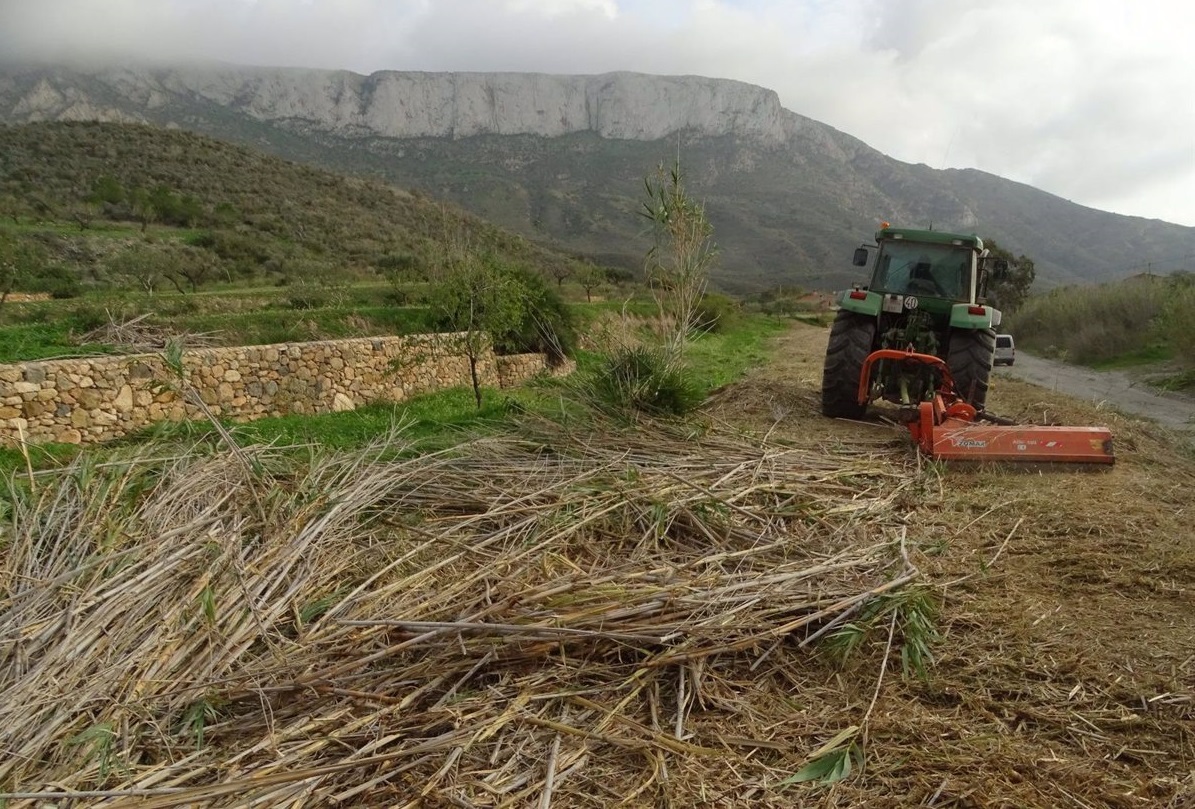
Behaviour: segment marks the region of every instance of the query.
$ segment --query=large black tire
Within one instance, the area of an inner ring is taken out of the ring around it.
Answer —
[[[989,386],[989,379],[994,362],[995,332],[991,329],[953,329],[950,336],[947,363],[954,380],[957,393],[967,402],[979,410],[984,409]]]
[[[868,404],[859,404],[857,397],[859,382],[865,360],[872,350],[876,331],[876,319],[840,309],[833,324],[828,344],[823,372],[822,395],[822,411],[824,415],[835,418],[859,419],[864,415]]]

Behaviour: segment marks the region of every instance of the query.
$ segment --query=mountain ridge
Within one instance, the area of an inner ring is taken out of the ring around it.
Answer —
[[[708,135],[739,134],[778,144],[791,134],[796,120],[812,121],[783,108],[775,91],[742,82],[691,75],[659,76],[623,71],[586,75],[563,75],[517,72],[378,71],[370,74],[302,68],[245,67],[211,64],[147,70],[101,68],[78,71],[127,94],[128,100],[152,110],[167,106],[169,95],[195,94],[210,102],[242,111],[261,121],[297,124],[304,121],[337,135],[409,138],[531,134],[549,138],[589,130],[609,139],[656,140],[682,129]],[[9,122],[74,119],[92,114],[109,115],[111,119],[153,123],[152,115],[139,115],[118,104],[106,108],[56,85],[58,68],[40,68],[37,83],[22,93],[8,111]]]
[[[693,196],[705,201],[722,250],[721,285],[738,291],[791,283],[827,288],[858,279],[847,258],[855,245],[869,238],[879,220],[977,233],[1035,259],[1044,285],[1113,279],[1152,262],[1156,269],[1175,256],[1195,255],[1195,228],[1099,211],[976,169],[935,169],[894,160],[848,134],[784,108],[774,91],[741,82],[693,76],[665,77],[625,72],[580,76],[516,73],[442,73],[382,71],[366,76],[348,71],[193,64],[180,67],[0,67],[0,121],[14,123],[36,120],[130,120],[186,129],[254,145],[282,156],[381,179],[456,203],[529,237],[630,267],[642,261],[635,197],[646,173],[680,155]]]

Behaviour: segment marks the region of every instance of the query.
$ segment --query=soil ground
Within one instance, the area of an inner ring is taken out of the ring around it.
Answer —
[[[992,411],[1025,422],[1109,426],[1115,436],[1117,463],[1110,469],[945,466],[928,462],[934,484],[905,506],[910,544],[919,550],[919,563],[942,597],[936,661],[926,681],[890,677],[881,690],[871,724],[865,775],[801,796],[801,805],[837,806],[1074,807],[1195,807],[1195,500],[1195,438],[999,374],[994,376],[988,403]],[[865,442],[904,458],[914,450],[903,429],[885,421],[881,407],[864,422],[833,421],[820,416],[818,398],[827,330],[798,324],[781,336],[771,364],[714,396],[711,415],[795,443]]]

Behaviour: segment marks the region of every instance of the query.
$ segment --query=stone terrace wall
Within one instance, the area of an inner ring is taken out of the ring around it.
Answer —
[[[35,362],[0,366],[0,443],[32,442],[94,443],[118,437],[160,421],[204,418],[203,409],[185,399],[185,387],[191,387],[215,415],[239,421],[295,413],[306,414],[349,410],[378,400],[401,401],[415,395],[470,383],[467,358],[461,353],[459,336],[435,334],[189,350],[182,355],[186,384],[169,370],[161,354],[151,354]],[[488,356],[479,365],[482,385],[504,387],[515,385],[548,370],[544,355]]]

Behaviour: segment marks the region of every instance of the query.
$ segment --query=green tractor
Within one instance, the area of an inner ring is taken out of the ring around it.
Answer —
[[[870,401],[882,399],[911,407],[934,398],[942,373],[929,364],[885,359],[867,364],[868,355],[883,348],[935,356],[945,361],[958,396],[981,412],[984,408],[994,356],[995,328],[1001,321],[1001,311],[984,304],[988,280],[1000,280],[1007,271],[1007,262],[989,255],[980,237],[925,230],[894,228],[884,223],[874,237],[876,244],[855,249],[853,264],[866,267],[872,249],[877,248],[870,283],[843,292],[838,301],[839,310],[832,328],[823,371],[822,410],[827,417],[862,418]],[[865,386],[861,376],[867,366],[871,367]]]

